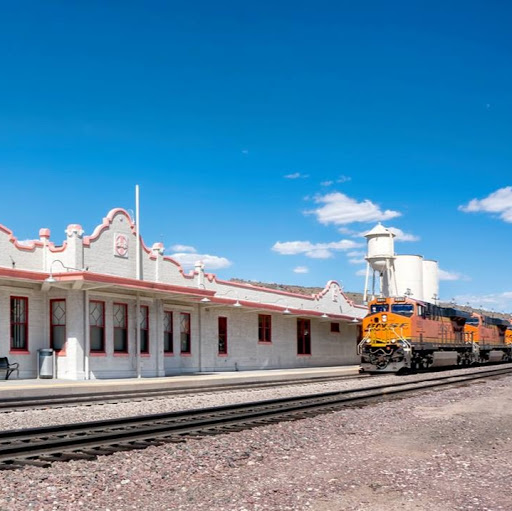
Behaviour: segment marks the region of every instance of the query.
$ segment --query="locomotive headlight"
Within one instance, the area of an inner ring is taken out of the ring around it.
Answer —
[[[381,317],[383,323],[386,323],[387,321],[387,315],[385,314],[384,313]]]

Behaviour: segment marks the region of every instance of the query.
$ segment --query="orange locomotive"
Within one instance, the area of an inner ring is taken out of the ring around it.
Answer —
[[[390,297],[388,298],[377,298],[370,302],[368,315],[363,319],[363,338],[358,347],[358,351],[361,356],[362,370],[372,372],[396,372],[409,369],[425,369],[436,366],[451,365],[465,366],[475,363],[512,360],[512,330],[506,333],[511,324],[504,320],[465,312],[452,307],[443,307],[405,297]]]
[[[509,324],[505,333],[505,343],[512,346],[512,324]]]

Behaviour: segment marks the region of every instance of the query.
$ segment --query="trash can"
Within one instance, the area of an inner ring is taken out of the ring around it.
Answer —
[[[54,374],[54,359],[53,355],[54,351],[53,349],[38,349],[38,378],[53,378]]]

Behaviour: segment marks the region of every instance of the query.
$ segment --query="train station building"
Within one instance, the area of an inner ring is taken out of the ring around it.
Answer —
[[[19,242],[9,229],[0,225],[0,357],[8,357],[10,363],[19,363],[19,378],[34,378],[38,374],[38,350],[52,348],[55,354],[55,377],[73,380],[108,378],[155,377],[184,373],[331,366],[357,363],[356,348],[361,320],[367,309],[349,301],[336,281],[330,281],[317,295],[304,295],[221,280],[206,272],[199,261],[193,271],[185,272],[178,262],[164,255],[162,243],[146,246],[129,214],[124,209],[112,209],[90,236],[86,235],[79,224],[67,226],[65,240],[60,246],[52,243],[49,229],[40,229],[39,240]]]

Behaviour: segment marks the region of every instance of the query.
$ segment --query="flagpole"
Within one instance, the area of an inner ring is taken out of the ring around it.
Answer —
[[[139,192],[139,185],[137,184],[135,188],[136,215],[136,279],[141,280],[141,264],[140,258],[141,254],[140,249],[140,215]],[[136,366],[137,378],[141,378],[141,345],[140,316],[140,297],[137,291],[136,308]]]

